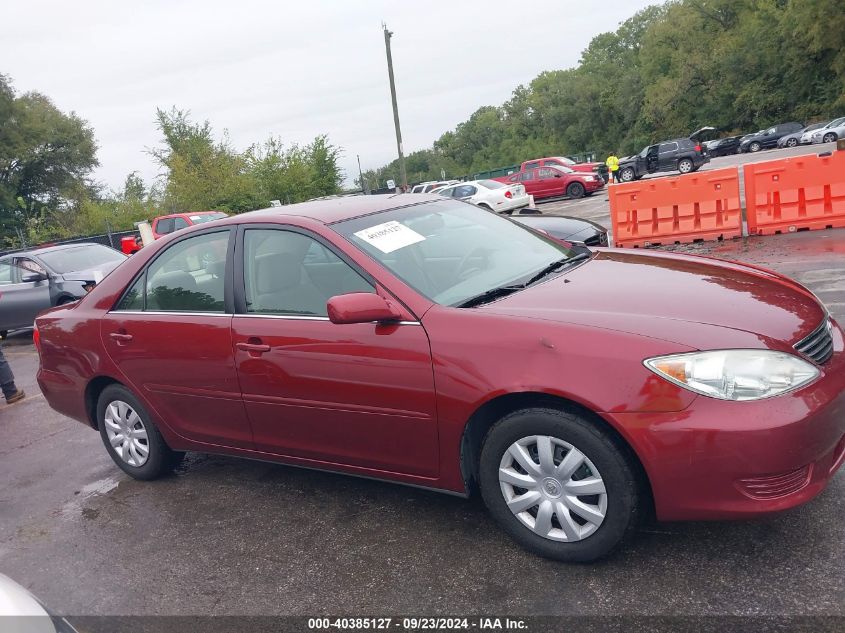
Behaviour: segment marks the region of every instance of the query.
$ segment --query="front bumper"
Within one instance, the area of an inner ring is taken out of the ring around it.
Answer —
[[[708,520],[746,518],[785,510],[807,502],[821,492],[845,460],[845,355],[841,330],[834,328],[834,356],[822,368],[822,374],[815,382],[798,391],[759,401],[733,402],[698,396],[686,410],[673,413],[605,413],[626,435],[643,463],[651,483],[658,518],[662,520]]]

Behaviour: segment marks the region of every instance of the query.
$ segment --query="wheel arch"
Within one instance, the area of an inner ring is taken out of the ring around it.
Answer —
[[[90,380],[86,386],[84,396],[85,409],[87,416],[89,425],[97,431],[99,428],[97,417],[97,404],[100,396],[105,388],[113,384],[124,386],[121,382],[110,376],[101,375]]]
[[[504,416],[521,409],[536,407],[545,407],[575,413],[593,422],[603,430],[619,448],[637,474],[647,501],[649,512],[654,515],[653,487],[648,474],[640,458],[632,446],[617,428],[600,415],[583,404],[560,395],[541,392],[529,391],[503,394],[486,401],[475,410],[465,425],[460,448],[460,462],[461,472],[468,492],[473,493],[477,487],[480,453],[484,439],[494,424]]]

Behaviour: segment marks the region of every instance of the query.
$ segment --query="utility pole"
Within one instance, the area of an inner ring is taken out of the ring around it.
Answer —
[[[396,136],[399,161],[401,186],[403,191],[407,189],[407,179],[398,111],[396,92],[392,60],[390,41],[392,34],[388,29],[385,23],[382,23],[384,33],[389,79]]]

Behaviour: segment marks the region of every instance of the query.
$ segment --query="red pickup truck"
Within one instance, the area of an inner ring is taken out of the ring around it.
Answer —
[[[544,157],[523,162],[521,166],[521,171],[546,166],[559,166],[566,167],[575,171],[598,174],[606,184],[609,179],[608,169],[604,163],[594,162],[590,162],[578,163],[567,157]]]
[[[199,211],[195,212],[179,213],[155,217],[150,223],[154,238],[158,239],[166,235],[189,226],[228,217],[227,213],[215,211]],[[140,250],[141,246],[140,236],[128,236],[121,239],[121,249],[125,254],[130,255]]]
[[[568,167],[560,165],[551,165],[543,167],[533,167],[537,161],[524,162],[522,171],[493,179],[507,184],[518,183],[524,185],[527,193],[533,196],[535,200],[547,198],[566,196],[570,198],[579,198],[591,194],[605,186],[603,178],[597,173],[591,173],[583,171],[576,171]]]

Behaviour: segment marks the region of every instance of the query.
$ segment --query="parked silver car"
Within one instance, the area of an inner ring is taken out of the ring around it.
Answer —
[[[823,143],[834,142],[841,138],[845,138],[845,117],[840,117],[832,121],[822,128],[813,132],[811,138],[811,143]]]
[[[787,135],[779,139],[777,145],[778,148],[790,147],[794,147],[800,144],[807,144],[811,143],[812,133],[824,127],[829,122],[825,121],[823,122],[815,123],[807,126],[801,130]]]
[[[111,248],[95,243],[61,245],[11,253],[0,257],[0,338],[4,338],[9,330],[32,327],[35,316],[46,308],[77,300],[119,264],[126,259],[125,255]]]

